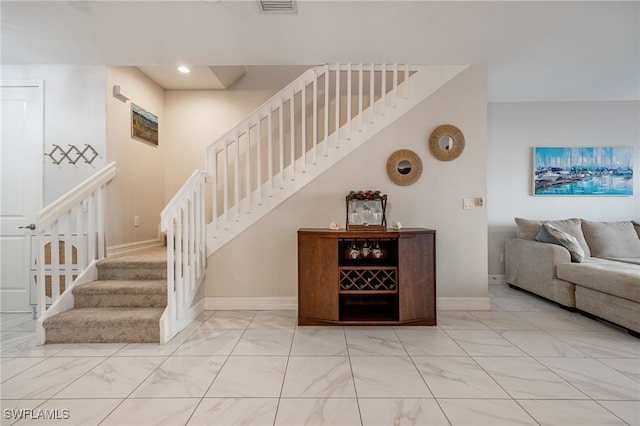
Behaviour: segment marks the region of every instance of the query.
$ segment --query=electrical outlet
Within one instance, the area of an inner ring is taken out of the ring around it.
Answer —
[[[139,225],[139,216],[134,216],[134,227],[138,227]]]
[[[504,253],[501,253],[500,256],[500,262],[503,263],[504,263],[505,260],[504,255],[505,257]]]

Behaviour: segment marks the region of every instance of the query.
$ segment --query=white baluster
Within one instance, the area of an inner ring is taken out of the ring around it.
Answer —
[[[74,265],[72,251],[74,245],[72,227],[72,215],[73,207],[70,211],[63,216],[64,220],[64,260],[65,284],[65,288],[69,288],[72,282],[73,282],[72,271]]]
[[[210,151],[210,157],[208,171],[213,179],[212,188],[212,212],[213,222],[214,238],[217,238],[218,222],[218,183],[217,156],[217,148],[213,147]]]
[[[340,87],[340,65],[338,62],[336,65],[336,88],[335,111],[336,120],[335,129],[336,139],[335,142],[335,147],[338,148],[340,147]]]
[[[88,234],[87,242],[88,244],[88,262],[90,263],[96,259],[96,219],[95,198],[95,194],[93,193],[88,197],[87,204],[87,212]]]
[[[291,180],[295,182],[295,91],[293,88],[291,91],[289,103],[290,105],[290,152],[291,174]]]
[[[385,115],[386,113],[386,63],[383,63],[381,67],[381,111],[381,115]]]
[[[251,123],[250,120],[247,127],[246,136],[247,141],[246,146],[246,154],[245,175],[246,183],[245,181],[246,195],[246,213],[249,214],[251,213],[251,172],[252,168],[251,155]]]
[[[325,145],[324,148],[324,156],[327,157],[328,156],[329,142],[329,138],[328,134],[329,130],[329,79],[330,73],[328,64],[324,66],[324,127],[324,131],[323,133]]]
[[[51,299],[54,301],[58,299],[60,292],[60,269],[59,246],[59,222],[57,219],[53,224],[51,229]]]
[[[238,223],[240,219],[240,207],[239,209],[240,201],[240,194],[239,190],[240,184],[239,178],[240,160],[240,143],[239,134],[237,131],[234,138],[235,144],[235,151],[234,184],[234,198],[235,220]]]
[[[369,104],[370,108],[370,123],[372,124],[374,123],[375,109],[375,66],[372,62],[370,72],[370,100]]]
[[[105,240],[105,221],[106,191],[104,185],[96,190],[97,209],[96,213],[97,219],[97,243],[98,259],[103,259],[105,256],[106,243]]]
[[[267,132],[268,130],[267,139],[267,156],[268,162],[267,166],[268,176],[268,196],[271,197],[273,196],[273,145],[272,136],[273,130],[272,119],[273,121],[272,112],[272,107],[270,104],[268,108],[267,125]]]
[[[262,119],[258,114],[257,119],[256,132],[257,130],[256,139],[256,172],[257,180],[258,200],[257,205],[262,205],[263,194],[262,179],[262,130],[261,132],[262,124]]]
[[[184,272],[182,267],[183,263],[182,259],[183,257],[183,233],[182,206],[178,206],[175,219],[176,228],[175,231],[175,250],[176,256],[175,263],[178,267],[175,272],[176,309],[176,315],[178,319],[182,316],[182,308],[184,300],[183,286]],[[226,146],[226,140],[225,142],[225,148]]]
[[[284,189],[285,176],[284,175],[284,160],[285,156],[284,147],[284,128],[283,107],[284,103],[281,97],[280,99],[279,108],[278,106],[279,114],[279,161],[280,185],[280,189]]]
[[[77,263],[79,271],[83,271],[88,265],[86,257],[86,248],[87,246],[85,238],[85,233],[84,216],[83,207],[86,202],[86,199],[80,202],[80,204],[76,210],[76,221],[77,249]]]
[[[317,86],[317,74],[314,70],[313,75],[313,113],[312,128],[313,132],[312,139],[312,147],[313,151],[312,156],[312,161],[314,165],[317,164],[317,118],[317,105],[318,101]]]
[[[394,62],[393,69],[393,90],[392,107],[395,108],[397,107],[397,103],[398,93],[397,95],[398,87],[398,64]]]
[[[45,257],[45,238],[42,237],[45,235],[46,230],[41,230],[38,234],[36,241],[38,251],[37,280],[38,287],[37,308],[37,312],[38,318],[44,314],[46,307],[46,286],[45,267],[44,263]],[[39,342],[39,344],[43,344],[45,342]]]
[[[405,64],[404,75],[404,98],[407,99],[409,98],[409,75],[410,77],[409,70],[409,64]]]
[[[306,173],[307,152],[306,141],[306,81],[303,80],[303,83],[301,93],[301,143],[302,173]]]
[[[347,115],[346,120],[347,130],[347,134],[346,139],[349,140],[351,139],[351,133],[352,129],[351,125],[352,107],[352,64],[348,62],[347,67],[347,104],[346,109]]]
[[[224,229],[229,229],[228,200],[228,166],[229,162],[228,147],[228,141],[225,139],[223,147],[223,160],[222,164],[223,168],[222,172],[223,176],[223,189],[222,193],[223,199],[223,214],[224,218],[223,222],[224,226]]]
[[[363,64],[360,62],[358,70],[358,114],[360,121],[359,132],[363,131],[364,124],[363,113]]]

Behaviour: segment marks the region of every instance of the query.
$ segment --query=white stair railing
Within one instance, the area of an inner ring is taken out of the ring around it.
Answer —
[[[410,77],[420,68],[407,65],[337,64],[320,66],[306,72],[267,101],[251,115],[230,130],[207,149],[207,173],[213,178],[212,201],[213,221],[209,228],[211,245],[209,254],[229,239],[225,235],[237,233],[250,214],[264,210],[263,204],[274,204],[273,199],[282,200],[281,194],[291,194],[291,187],[300,187],[300,181],[308,180],[305,175],[309,168],[334,155],[357,134],[374,127],[380,127],[377,122],[400,103],[408,98]]]
[[[206,248],[205,193],[206,174],[202,171],[196,170],[168,204],[161,213],[161,230],[166,233],[167,243],[167,307],[160,320],[160,329],[161,343],[165,343],[192,321],[199,312],[199,307],[194,305],[194,300],[199,286],[206,272],[207,257]]]
[[[116,163],[111,163],[97,173],[39,212],[36,223],[36,278],[37,292],[36,311],[38,319],[36,328],[38,344],[45,344],[45,336],[42,324],[46,318],[73,307],[72,288],[79,284],[95,279],[91,271],[95,269],[95,262],[105,257],[105,241],[106,185],[116,176]],[[71,296],[62,299],[63,294]]]

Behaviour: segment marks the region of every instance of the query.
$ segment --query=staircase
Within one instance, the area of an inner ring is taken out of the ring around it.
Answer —
[[[157,247],[97,261],[97,280],[73,287],[74,308],[50,317],[43,322],[47,343],[127,343],[131,342],[160,343],[160,330],[159,321],[167,305],[166,256],[166,247]]]
[[[207,226],[207,255],[211,255],[276,207],[432,94],[467,68],[467,66],[419,66],[392,64],[336,64],[315,67],[309,70],[266,102],[247,118],[236,125],[206,150],[207,177],[213,183],[211,196],[213,219]]]
[[[200,286],[204,279],[208,257],[305,186],[465,70],[468,66],[426,66],[358,64],[336,64],[316,67],[306,72],[271,98],[209,147],[205,154],[206,170],[196,170],[160,214],[161,230],[166,233],[167,248],[105,259],[105,187],[115,175],[114,163],[39,213],[37,232],[38,259],[45,259],[44,246],[50,240],[51,263],[38,262],[38,282],[51,281],[50,291],[39,286],[37,336],[38,343],[122,342],[167,342],[195,318],[204,308]],[[68,241],[75,241],[79,247],[77,260]],[[212,222],[205,223],[205,211],[211,212]],[[65,290],[60,284],[74,282]],[[204,189],[211,182],[209,193]]]

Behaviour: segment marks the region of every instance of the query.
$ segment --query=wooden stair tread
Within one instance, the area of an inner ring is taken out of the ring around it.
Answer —
[[[73,295],[118,295],[141,294],[162,294],[166,295],[167,291],[167,280],[98,280],[77,286],[73,290]]]
[[[133,327],[138,326],[143,323],[158,322],[164,311],[164,308],[121,308],[118,307],[114,308],[76,308],[54,315],[43,322],[45,329],[58,328],[77,328],[110,327],[114,326],[125,327]]]

